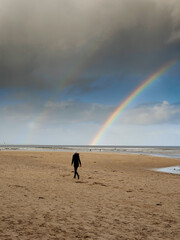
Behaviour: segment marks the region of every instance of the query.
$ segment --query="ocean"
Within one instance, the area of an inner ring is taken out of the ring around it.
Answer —
[[[104,146],[74,145],[0,145],[0,150],[7,151],[61,151],[82,152],[101,152],[122,153],[137,154],[144,155],[148,155],[164,157],[175,158],[180,158],[180,147],[178,146]]]

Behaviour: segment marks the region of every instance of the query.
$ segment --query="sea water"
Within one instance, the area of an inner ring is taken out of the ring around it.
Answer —
[[[175,158],[180,158],[180,147],[178,146],[104,146],[74,145],[0,145],[0,150],[17,151],[57,151],[86,152],[101,152],[122,153],[135,154],[144,155],[148,155],[164,157]]]
[[[180,174],[180,166],[173,166],[169,167],[162,168],[152,169],[155,171],[167,173],[178,174]]]

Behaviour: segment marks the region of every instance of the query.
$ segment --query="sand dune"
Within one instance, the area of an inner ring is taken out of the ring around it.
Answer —
[[[25,240],[34,240],[38,239],[47,240],[89,239],[100,240],[137,239],[180,239],[180,219],[179,215],[180,209],[180,176],[171,174],[155,172],[148,169],[152,168],[180,165],[180,160],[176,159],[160,158],[150,156],[100,153],[80,153],[82,163],[82,167],[78,169],[80,176],[79,180],[73,179],[73,169],[70,164],[71,163],[72,153],[52,152],[6,152],[0,151],[0,240],[12,240],[16,239]]]

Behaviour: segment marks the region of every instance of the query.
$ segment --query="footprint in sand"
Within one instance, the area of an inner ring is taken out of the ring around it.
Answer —
[[[28,191],[30,190],[25,186],[19,185],[8,185],[9,187],[22,188]]]
[[[45,199],[45,198],[40,196],[39,199]]]
[[[160,203],[157,203],[156,206],[162,206],[162,205],[161,201]]]
[[[93,182],[92,185],[98,185],[107,187],[107,185],[99,182]]]
[[[76,181],[76,183],[86,183],[88,182],[82,181]]]

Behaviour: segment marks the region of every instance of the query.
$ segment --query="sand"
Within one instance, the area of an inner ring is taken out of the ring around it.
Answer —
[[[180,175],[156,172],[150,170],[150,168],[154,168],[180,165],[180,159],[173,159],[139,155],[100,153],[80,153],[82,163],[82,167],[78,169],[80,176],[79,180],[73,179],[73,174],[71,165],[72,153],[68,152],[40,152],[0,151],[0,240],[23,240],[50,239],[54,240],[83,239],[103,240],[134,239],[180,239]]]

